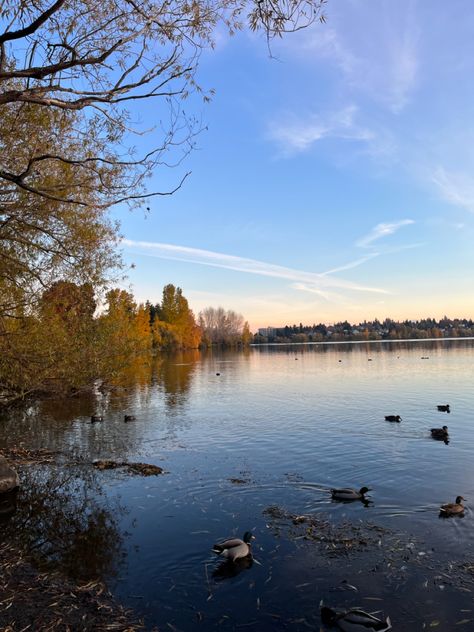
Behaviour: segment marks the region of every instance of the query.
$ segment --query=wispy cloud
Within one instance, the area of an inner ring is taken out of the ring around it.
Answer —
[[[258,275],[283,279],[296,283],[305,284],[305,287],[310,287],[322,296],[329,297],[328,291],[332,289],[351,291],[375,293],[389,293],[384,289],[362,285],[342,279],[330,276],[330,272],[322,273],[308,272],[247,258],[206,250],[157,242],[136,241],[125,239],[121,243],[136,253],[161,258],[182,261],[191,263],[228,269]]]
[[[442,167],[437,167],[432,176],[432,181],[437,187],[439,192],[444,199],[450,203],[466,209],[471,212],[474,212],[474,178],[466,173],[448,171]]]
[[[383,237],[389,236],[397,231],[404,226],[414,224],[414,220],[410,219],[405,219],[397,222],[389,223],[380,223],[373,228],[368,234],[357,240],[356,244],[358,247],[365,248],[371,247],[373,243]]]
[[[332,27],[328,25],[323,28],[317,25],[300,35],[296,45],[290,40],[283,42],[283,48],[313,64],[322,61],[327,64],[336,66],[343,74],[338,90],[341,95],[349,93],[369,97],[375,102],[382,104],[394,113],[399,113],[410,101],[411,95],[416,89],[420,63],[419,58],[419,30],[414,12],[409,8],[403,11],[392,7],[387,3],[381,3],[378,9],[371,6],[364,9],[360,3],[354,3],[352,7],[348,6],[340,13],[335,10],[331,18]],[[371,33],[371,38],[365,37],[368,29]]]
[[[387,96],[390,107],[396,113],[400,112],[409,102],[411,93],[415,89],[419,66],[417,47],[417,32],[410,20],[399,37],[391,40],[389,47],[389,52],[391,59],[391,74]]]
[[[371,130],[356,123],[355,118],[358,109],[352,104],[335,112],[324,115],[317,115],[298,117],[293,114],[281,116],[269,125],[268,137],[278,144],[284,155],[290,155],[308,150],[317,142],[325,138],[329,138],[368,143],[375,140],[375,134]]]
[[[313,57],[318,57],[323,58],[336,65],[343,71],[346,77],[355,73],[362,62],[357,55],[344,43],[341,37],[335,29],[328,26],[322,30],[318,24],[317,27],[309,29],[299,37],[298,51],[302,53],[307,57],[309,52]],[[291,47],[291,40],[285,43]]]
[[[381,254],[377,252],[373,252],[362,257],[350,262],[329,270],[321,274],[323,275],[328,275],[342,271],[351,269],[355,268],[380,255]]]

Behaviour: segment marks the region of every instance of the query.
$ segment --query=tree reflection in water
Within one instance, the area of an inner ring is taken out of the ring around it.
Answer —
[[[7,523],[0,525],[0,540],[17,544],[41,570],[58,570],[77,580],[105,579],[116,575],[126,555],[123,548],[123,536],[120,531],[118,518],[126,511],[105,498],[95,473],[88,466],[59,469],[54,467],[33,467],[25,469],[21,476],[21,487],[17,497],[16,512],[11,512]]]
[[[165,402],[168,413],[172,413],[176,409],[183,407],[186,403],[192,384],[197,365],[201,358],[200,352],[196,350],[176,354],[171,357],[162,358],[155,366],[155,379],[162,388],[165,396]]]

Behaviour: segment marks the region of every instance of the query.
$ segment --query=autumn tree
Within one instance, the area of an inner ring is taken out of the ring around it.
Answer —
[[[35,372],[28,364],[28,346],[18,341],[39,323],[36,316],[44,292],[60,279],[79,285],[90,284],[98,296],[117,275],[120,261],[115,249],[119,228],[111,221],[107,210],[119,201],[133,205],[151,197],[171,194],[180,187],[187,174],[181,170],[157,191],[146,189],[147,177],[158,168],[177,167],[192,148],[201,122],[184,113],[183,102],[192,92],[210,98],[198,84],[196,74],[201,50],[212,47],[215,31],[223,24],[230,33],[244,26],[264,32],[268,41],[288,31],[297,30],[321,18],[322,0],[140,0],[2,0],[0,14],[0,399],[10,388],[9,362],[24,366],[24,377]],[[143,100],[154,101],[157,122],[142,154],[135,150],[135,137],[148,131],[132,124]]]
[[[115,288],[106,294],[107,308],[98,320],[98,345],[101,349],[103,365],[103,373],[106,378],[118,372],[132,359],[151,350],[151,333],[148,309],[143,305],[137,305],[132,294],[126,290]]]
[[[158,346],[165,348],[191,349],[199,346],[201,339],[201,333],[199,328],[196,323],[193,312],[189,307],[187,299],[183,296],[181,288],[169,284],[164,287],[162,297],[162,303],[155,306],[155,321],[153,325],[155,340],[159,340]]]
[[[96,305],[92,288],[89,284],[79,285],[66,281],[57,281],[40,296],[38,309],[22,318],[8,319],[3,326],[8,327],[6,334],[0,337],[0,375],[1,381],[0,400],[10,401],[32,392],[44,391],[69,392],[90,384],[99,374],[94,313]]]
[[[247,340],[249,332],[247,323],[244,324],[244,319],[242,315],[230,310],[226,310],[221,307],[217,308],[207,307],[199,313],[199,322],[203,335],[204,341],[211,345],[217,345],[234,346],[242,343],[242,335],[246,324],[246,331],[245,335]]]
[[[248,346],[252,342],[253,338],[248,321],[245,321],[244,325],[243,326],[241,337],[242,345],[244,346]]]
[[[201,50],[213,46],[215,29],[222,24],[232,33],[247,23],[251,29],[264,31],[269,39],[310,24],[321,17],[322,0],[141,0],[3,0],[1,14],[3,31],[0,35],[0,108],[14,117],[26,103],[40,113],[51,111],[62,120],[63,130],[73,143],[62,148],[37,145],[31,136],[22,136],[28,147],[27,156],[17,162],[4,158],[0,168],[0,177],[5,186],[39,194],[51,200],[89,204],[86,193],[91,190],[98,193],[100,205],[143,197],[146,176],[157,166],[169,165],[174,148],[179,148],[177,159],[192,146],[196,123],[184,114],[181,102],[190,92],[201,91],[196,82],[196,71]],[[153,149],[141,156],[135,155],[123,139],[135,131],[130,121],[130,108],[145,99],[156,100],[159,116],[163,121]],[[68,190],[58,190],[57,184],[46,175],[59,167],[68,167],[69,175]]]

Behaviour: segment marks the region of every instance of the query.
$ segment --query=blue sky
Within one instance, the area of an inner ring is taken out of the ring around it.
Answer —
[[[197,74],[201,86],[217,91],[209,106],[191,98],[189,108],[209,128],[198,137],[197,148],[182,165],[171,171],[157,170],[150,182],[150,189],[166,188],[191,171],[183,187],[172,197],[152,199],[150,213],[115,210],[122,226],[124,259],[136,266],[129,274],[130,286],[138,300],[159,301],[163,285],[170,282],[181,287],[195,312],[212,304],[241,312],[253,327],[380,318],[416,318],[426,316],[474,317],[474,12],[469,0],[423,1],[329,0],[325,11],[327,21],[273,43],[271,60],[264,37],[244,32],[230,39],[220,32],[215,50],[203,54]],[[152,126],[160,114],[156,103],[149,103],[139,112],[143,126]]]

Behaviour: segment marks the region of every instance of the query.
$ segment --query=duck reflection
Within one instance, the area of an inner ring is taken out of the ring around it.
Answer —
[[[251,568],[253,564],[253,559],[251,555],[244,558],[241,558],[233,562],[228,560],[221,562],[215,569],[212,574],[212,577],[218,581],[222,581],[228,579],[238,576],[242,572]]]
[[[18,488],[16,488],[8,492],[0,495],[0,524],[3,524],[9,521],[15,513],[17,509],[17,504]]]

